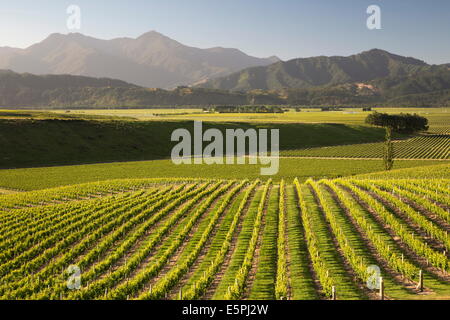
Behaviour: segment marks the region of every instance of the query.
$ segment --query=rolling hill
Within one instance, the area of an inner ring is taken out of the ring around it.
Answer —
[[[248,68],[224,77],[212,79],[200,85],[201,87],[237,91],[241,90],[246,91],[255,89],[270,90],[278,90],[286,88],[306,89],[321,86],[331,86],[346,83],[364,82],[387,77],[400,77],[414,75],[422,71],[427,70],[431,67],[424,62],[413,58],[400,56],[378,49],[375,49],[347,57],[336,56],[332,57],[322,56],[318,57],[295,59],[285,62],[281,61],[267,66]]]
[[[197,105],[226,104],[240,105],[249,103],[249,96],[244,93],[234,93],[221,90],[181,87],[171,90],[143,88],[123,81],[106,78],[97,78],[67,75],[35,75],[27,73],[21,74],[8,70],[0,70],[0,106],[8,108],[37,108],[96,107],[100,108],[115,107],[136,107],[159,106]],[[258,99],[259,103],[266,104],[284,104],[283,100],[278,95],[262,93]]]

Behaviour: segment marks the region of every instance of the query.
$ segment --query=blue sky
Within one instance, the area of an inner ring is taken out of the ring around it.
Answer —
[[[81,8],[81,33],[95,37],[106,39],[125,36],[136,37],[145,32],[155,30],[187,45],[204,48],[217,46],[238,48],[251,55],[262,57],[276,55],[283,59],[321,55],[349,55],[373,48],[384,49],[398,54],[417,57],[431,63],[450,63],[450,0],[419,1],[413,0],[218,0],[107,0],[70,0],[26,0],[10,1],[0,0],[0,46],[26,47],[45,38],[52,32],[69,33],[66,25],[67,15],[66,10],[69,5],[76,4]],[[368,30],[366,26],[367,7],[373,4],[380,5],[382,16],[382,30]]]

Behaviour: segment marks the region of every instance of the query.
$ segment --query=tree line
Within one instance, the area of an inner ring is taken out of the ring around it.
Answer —
[[[416,114],[403,113],[395,115],[392,115],[385,113],[374,112],[367,117],[365,121],[366,123],[371,125],[383,127],[387,127],[391,128],[394,132],[411,134],[416,132],[423,131],[427,131],[429,128],[428,123],[428,119],[424,117],[420,116]]]

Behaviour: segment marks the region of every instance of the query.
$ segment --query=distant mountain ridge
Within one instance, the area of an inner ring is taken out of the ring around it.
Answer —
[[[137,107],[142,108],[153,106],[197,106],[226,105],[247,105],[251,104],[305,106],[360,106],[427,107],[431,106],[442,107],[450,107],[450,70],[445,66],[432,66],[428,69],[411,76],[391,76],[366,82],[348,83],[331,86],[314,87],[306,89],[297,88],[278,90],[253,90],[245,92],[189,87],[179,87],[173,90],[153,89],[140,87],[123,81],[106,78],[94,78],[82,76],[62,75],[35,75],[27,73],[20,74],[9,70],[0,70],[0,107],[13,108],[76,108],[80,107],[95,108]]]
[[[280,61],[271,65],[248,68],[227,76],[212,79],[200,85],[200,87],[236,91],[247,91],[256,89],[267,90],[277,90],[289,88],[304,89],[315,87],[337,85],[347,83],[364,82],[387,77],[395,77],[410,76],[429,69],[430,65],[418,59],[396,55],[380,49],[374,49],[347,57],[334,56],[330,57],[321,56],[317,57],[295,59],[284,62]]]
[[[36,74],[60,74],[81,75],[93,77],[105,77],[118,79],[142,86],[156,88],[171,88],[182,85],[190,85],[208,80],[213,77],[224,76],[248,67],[266,65],[279,61],[278,57],[271,57],[266,59],[253,57],[235,49],[217,47],[208,49],[202,49],[186,46],[155,31],[145,33],[136,39],[128,38],[118,38],[110,40],[102,40],[76,33],[64,35],[55,33],[51,35],[44,40],[25,49],[20,49],[5,47],[0,47],[0,69],[10,69],[16,72],[24,72]]]
[[[100,108],[166,106],[183,106],[190,105],[205,106],[215,104],[230,104],[237,105],[248,104],[250,100],[248,94],[232,93],[226,91],[197,88],[180,87],[173,90],[153,89],[141,87],[118,80],[106,78],[95,78],[82,76],[62,75],[35,75],[28,73],[19,74],[9,70],[0,70],[0,107],[9,108],[54,108],[95,107]],[[282,104],[283,100],[275,95],[261,95],[260,102],[266,104]]]

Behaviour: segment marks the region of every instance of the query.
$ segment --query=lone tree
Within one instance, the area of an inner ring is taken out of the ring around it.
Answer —
[[[384,146],[383,163],[384,161],[385,170],[389,171],[393,168],[394,162],[394,149],[392,141],[392,128],[388,127],[386,127],[386,140]]]
[[[392,136],[393,132],[410,134],[428,130],[428,119],[427,119],[416,114],[409,114],[391,115],[384,113],[375,112],[367,116],[365,123],[386,128],[386,139],[384,147],[384,153],[383,158],[385,169],[390,171],[393,167],[394,161],[394,150],[392,140]]]

